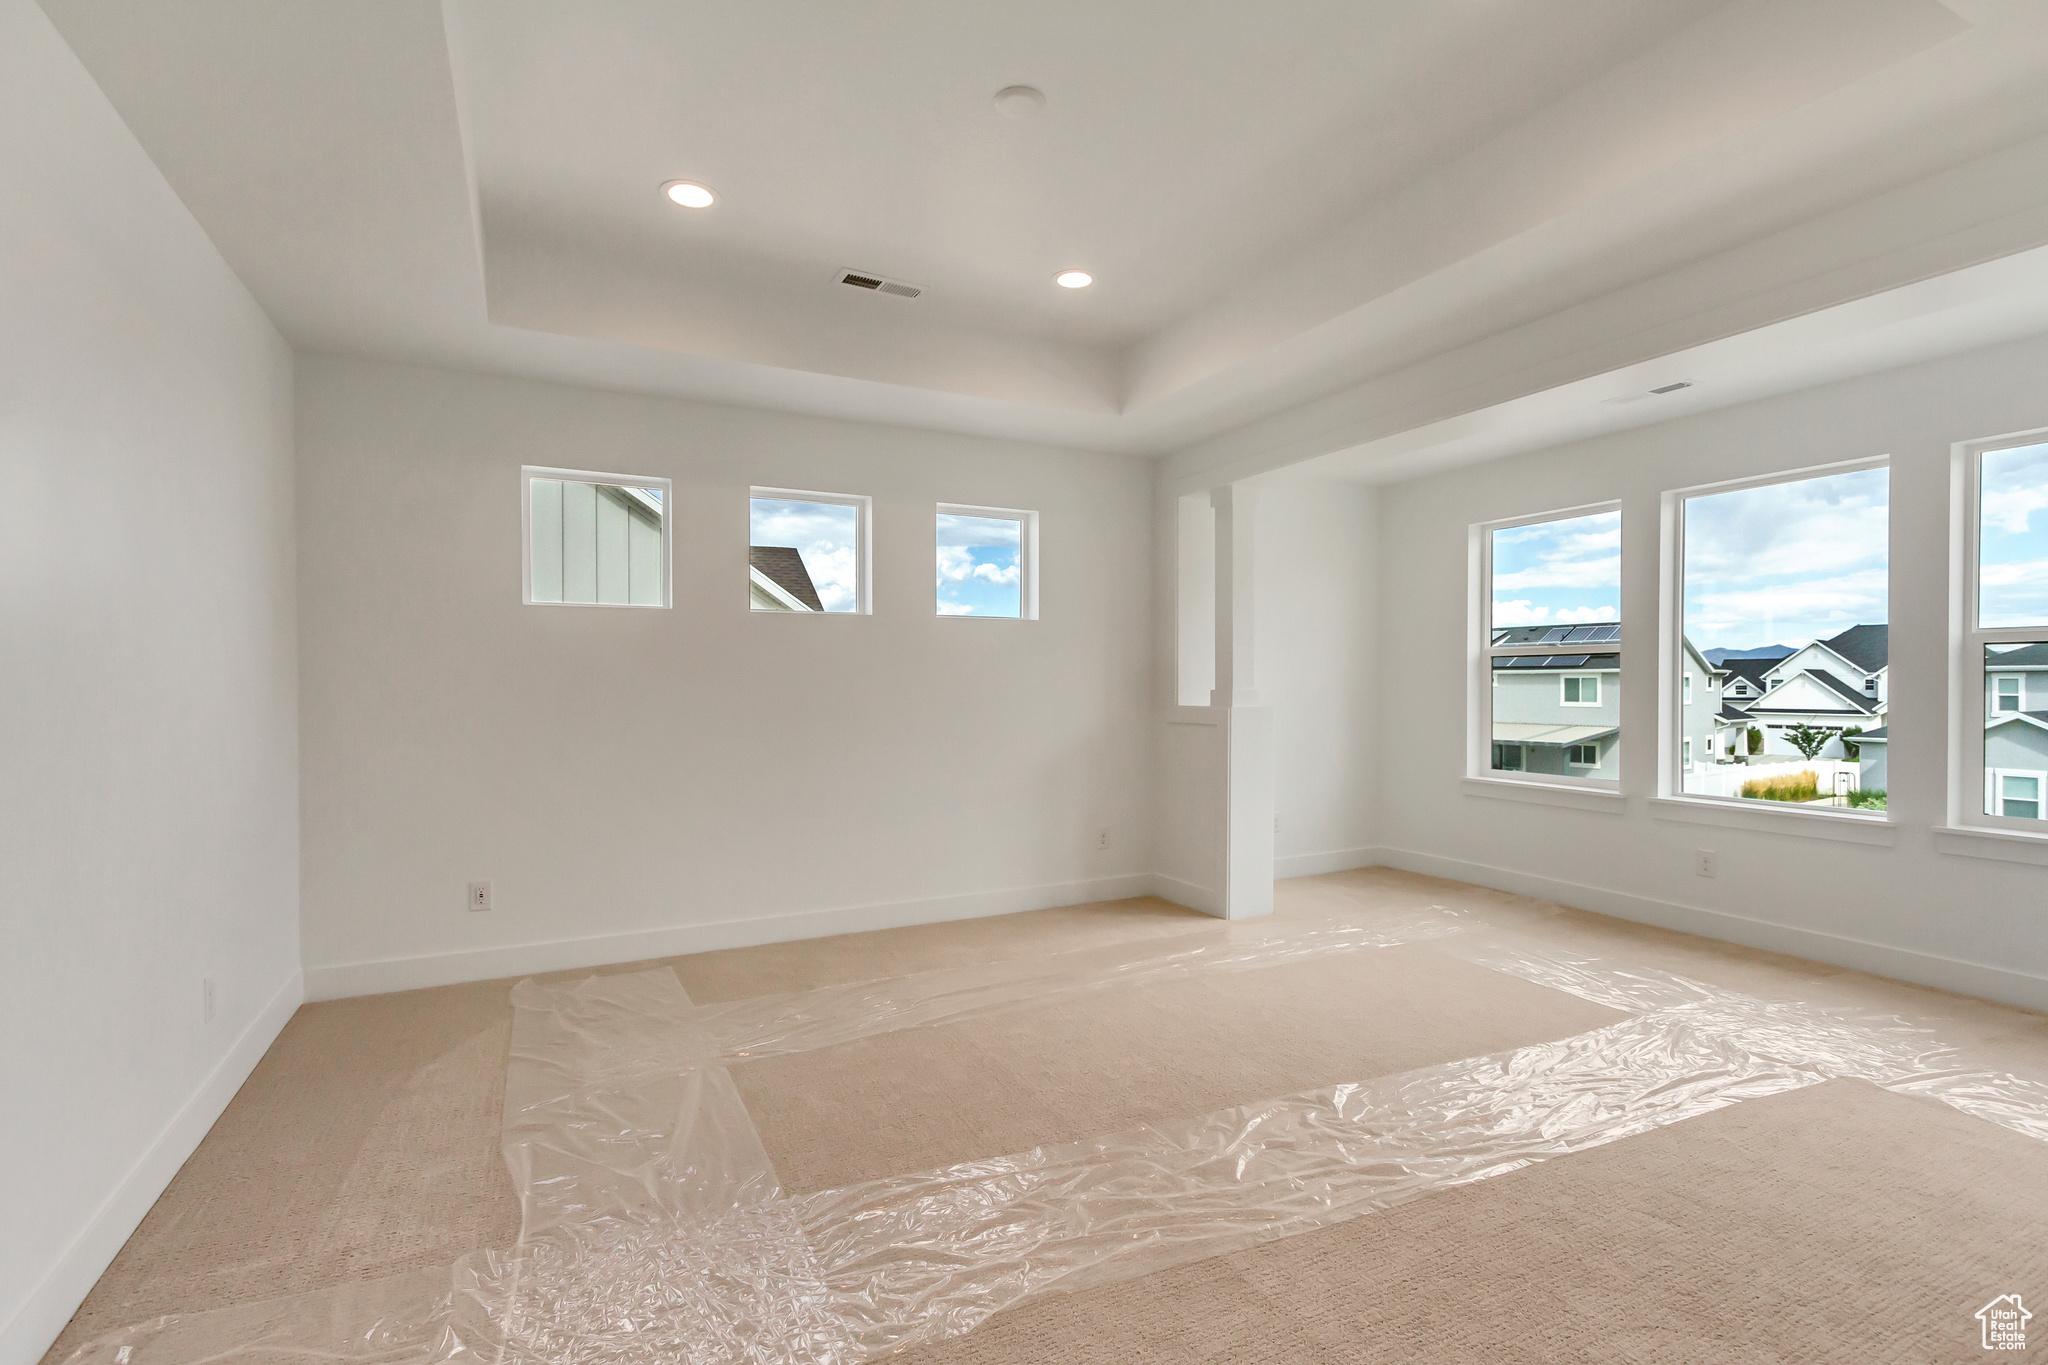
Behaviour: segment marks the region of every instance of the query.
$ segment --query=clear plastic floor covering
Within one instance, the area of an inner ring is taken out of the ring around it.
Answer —
[[[1472,916],[1435,909],[1357,913],[1327,925],[1182,942],[1148,942],[697,1007],[669,969],[515,986],[503,1153],[522,1201],[522,1237],[514,1248],[473,1252],[451,1267],[239,1307],[160,1318],[93,1340],[71,1358],[82,1365],[185,1365],[213,1361],[582,1363],[851,1362],[968,1332],[995,1312],[1046,1294],[1090,1288],[1321,1227],[1751,1099],[1845,1078],[1934,1099],[2037,1140],[2048,1141],[2048,1084],[1973,1066],[1931,1030],[1891,1018],[1743,995],[1661,972],[1595,960],[1495,930]],[[1003,1012],[1125,986],[1424,941],[1434,950],[1629,1013],[1629,1019],[1575,1037],[1066,1144],[795,1197],[783,1194],[726,1063]]]

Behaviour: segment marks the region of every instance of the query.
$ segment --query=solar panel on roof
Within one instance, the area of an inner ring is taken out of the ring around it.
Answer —
[[[1583,667],[1591,656],[1586,655],[1568,656],[1548,656],[1546,662],[1548,666],[1560,668],[1576,668]]]
[[[1565,643],[1575,643],[1598,638],[1596,634],[1598,627],[1590,626],[1581,626],[1573,629],[1565,638]]]
[[[1546,666],[1549,661],[1549,656],[1534,655],[1516,657],[1509,666],[1519,668],[1540,668]]]
[[[1587,638],[1592,642],[1610,642],[1618,639],[1622,628],[1617,624],[1599,626],[1597,633]]]
[[[1545,632],[1539,643],[1550,644],[1559,643],[1563,641],[1568,632],[1568,628],[1558,627]]]
[[[1496,645],[1504,643],[1513,633],[1512,629],[1503,629],[1494,631],[1492,639],[1492,643]]]

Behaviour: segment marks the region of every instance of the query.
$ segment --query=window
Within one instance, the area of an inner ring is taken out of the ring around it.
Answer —
[[[522,517],[524,524],[524,601],[529,604],[568,604],[657,607],[670,606],[672,530],[666,512],[672,487],[669,480],[546,468],[522,468]]]
[[[1683,702],[1689,705],[1692,701],[1692,676],[1689,672],[1682,677],[1682,688]]]
[[[1610,787],[1619,768],[1620,512],[1609,507],[1473,527],[1476,562],[1474,617],[1479,632],[1472,686],[1472,770]]]
[[[1036,571],[1037,513],[1028,511],[939,504],[936,515],[936,610],[939,615],[1032,619],[1037,617]]]
[[[1742,724],[1761,735],[1761,750],[1742,755],[1746,762],[1714,761],[1715,707],[1685,707],[1689,689],[1679,682],[1661,709],[1675,766],[1674,795],[1851,811],[1833,800],[1840,782],[1865,793],[1854,809],[1872,813],[1884,809],[1879,768],[1863,782],[1869,749],[1851,760],[1840,736],[1850,726],[1866,732],[1884,727],[1885,703],[1876,696],[1876,678],[1888,662],[1889,470],[1881,460],[1671,494],[1678,593],[1668,645],[1677,677],[1699,669],[1699,659],[1770,660],[1766,686],[1758,696],[1749,688],[1731,688],[1729,699],[1743,718],[1720,717],[1720,725]]]
[[[864,496],[758,488],[750,490],[749,605],[755,612],[868,614],[868,547],[870,500]]]
[[[1964,699],[1977,692],[1983,702],[1964,701],[1958,717],[1955,820],[2043,833],[2048,806],[2043,774],[2048,771],[2048,440],[2037,433],[2029,443],[2002,442],[1964,448],[1958,457],[1965,490],[1966,582],[1960,597],[1975,611],[1965,622],[1955,695]],[[1981,785],[1981,808],[1973,791]]]

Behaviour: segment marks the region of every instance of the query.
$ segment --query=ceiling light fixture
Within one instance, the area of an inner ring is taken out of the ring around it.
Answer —
[[[1093,283],[1093,277],[1089,273],[1079,270],[1069,270],[1058,273],[1054,278],[1056,284],[1066,289],[1079,289],[1087,287]]]
[[[669,182],[662,186],[663,193],[675,204],[688,208],[707,208],[715,202],[715,196],[709,188],[694,182],[678,180]]]

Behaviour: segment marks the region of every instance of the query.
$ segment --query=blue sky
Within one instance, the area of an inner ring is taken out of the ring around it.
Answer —
[[[751,499],[750,545],[792,547],[799,552],[826,612],[851,612],[857,607],[855,552],[857,509],[849,505],[765,498]]]
[[[1495,626],[1619,621],[1620,512],[1616,511],[1496,530],[1492,534],[1493,582],[1492,615]]]
[[[1020,553],[1020,523],[1014,520],[941,513],[937,518],[937,610],[940,615],[964,615],[1017,617],[1021,614]]]
[[[1685,502],[1684,631],[1697,648],[1753,648],[1775,644],[1796,646],[1835,635],[1854,625],[1888,622],[1889,470],[1875,469],[1689,498]]]
[[[1980,624],[1987,628],[2048,624],[2048,444],[1986,453],[1982,467],[1981,578]]]

